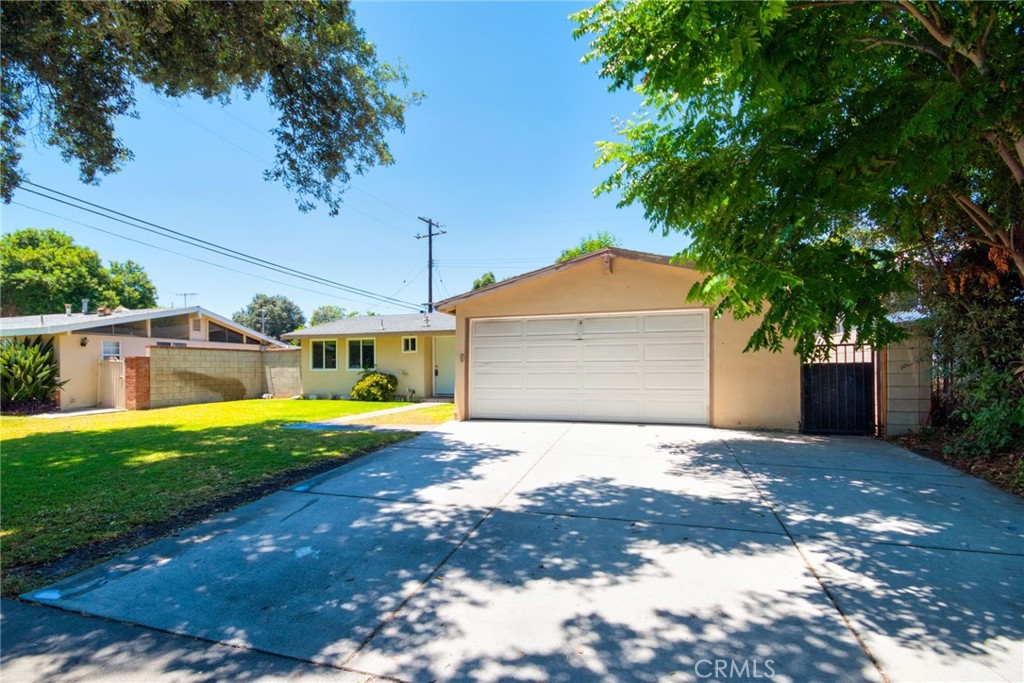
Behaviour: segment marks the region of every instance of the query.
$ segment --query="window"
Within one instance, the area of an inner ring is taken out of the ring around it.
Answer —
[[[156,338],[185,340],[189,339],[189,320],[187,315],[178,315],[160,318],[155,318],[150,321],[150,336]]]
[[[413,336],[414,337],[402,337],[402,353],[417,353],[417,337]]]
[[[323,340],[321,341],[313,341],[311,345],[311,368],[314,370],[337,370],[337,342],[334,340]]]
[[[245,338],[245,342],[246,344],[255,345],[260,345],[264,342],[262,342],[258,339],[252,337],[246,336]]]
[[[195,332],[201,332],[202,327],[202,323],[200,318],[196,318],[192,320],[192,330]]]
[[[102,343],[101,360],[114,359],[121,359],[121,350],[120,341],[103,341]]]
[[[353,339],[348,341],[348,369],[357,371],[375,369],[375,341],[372,339]]]
[[[217,342],[243,343],[244,339],[243,335],[233,330],[218,324],[212,321],[208,321],[208,341]]]

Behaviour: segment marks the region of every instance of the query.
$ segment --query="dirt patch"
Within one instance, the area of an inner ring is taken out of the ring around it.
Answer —
[[[80,548],[57,560],[35,565],[21,565],[7,570],[4,582],[5,586],[4,597],[11,597],[40,587],[162,538],[176,535],[220,513],[228,511],[352,462],[379,450],[382,446],[350,455],[344,459],[329,459],[301,468],[280,473],[263,480],[251,483],[241,489],[200,505],[186,509],[161,522],[139,526],[116,538]],[[408,434],[407,439],[415,435]]]
[[[1014,450],[982,456],[968,456],[954,451],[951,447],[956,435],[948,431],[939,429],[927,429],[920,432],[890,439],[895,443],[916,453],[941,462],[973,476],[983,479],[1007,491],[1024,498],[1024,450]]]

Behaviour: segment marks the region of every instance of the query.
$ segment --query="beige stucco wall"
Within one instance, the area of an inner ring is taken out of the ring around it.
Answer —
[[[892,436],[902,435],[916,430],[926,424],[931,405],[931,346],[927,337],[915,336],[905,341],[887,348],[885,368],[886,372],[886,434]]]
[[[469,321],[475,318],[540,315],[628,312],[702,308],[686,301],[686,293],[700,275],[691,269],[613,257],[610,272],[606,272],[603,259],[596,258],[480,295],[456,305],[457,330],[456,369],[456,409],[459,419],[472,418],[468,413],[468,375]],[[736,322],[730,316],[711,322],[710,422],[715,426],[796,430],[800,425],[800,360],[789,349],[781,353],[759,352],[744,354],[743,350],[758,320]]]
[[[405,394],[414,389],[416,397],[430,397],[433,392],[433,339],[434,335],[394,335],[359,336],[358,339],[375,339],[376,369],[399,378],[398,393]],[[347,369],[347,352],[349,338],[341,337],[336,339],[324,338],[338,342],[338,368],[334,370],[314,370],[311,366],[311,339],[302,339],[300,362],[303,394],[322,396],[348,396],[362,372]],[[403,336],[417,336],[417,351],[413,353],[402,353],[402,340]]]
[[[59,363],[61,378],[70,380],[65,386],[60,398],[62,410],[73,410],[97,405],[98,399],[99,365],[104,341],[121,341],[121,356],[148,356],[150,347],[156,348],[157,342],[184,343],[190,348],[202,348],[232,350],[238,349],[259,350],[259,346],[196,340],[187,341],[156,338],[102,335],[86,333],[67,333],[56,336],[54,345]],[[83,339],[87,339],[86,346],[80,345]]]

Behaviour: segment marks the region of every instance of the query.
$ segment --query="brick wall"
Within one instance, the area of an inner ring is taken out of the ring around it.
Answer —
[[[901,435],[917,430],[926,423],[931,408],[931,346],[928,338],[917,336],[899,344],[888,347],[886,355],[886,433],[891,436]]]
[[[150,408],[150,361],[149,357],[135,356],[125,358],[125,409],[130,410],[145,410]]]
[[[264,379],[263,392],[272,394],[276,398],[287,398],[302,394],[302,389],[299,357],[301,352],[296,346],[294,350],[279,350],[267,351],[262,354]]]

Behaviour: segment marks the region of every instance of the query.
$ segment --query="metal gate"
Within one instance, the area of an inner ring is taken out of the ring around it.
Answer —
[[[125,365],[123,359],[107,359],[100,361],[99,376],[99,406],[107,408],[125,409]]]
[[[872,349],[865,347],[859,349],[853,344],[842,344],[834,347],[827,360],[817,360],[802,366],[801,396],[802,400],[801,428],[804,433],[821,434],[871,435],[876,434],[876,388],[875,355]]]

